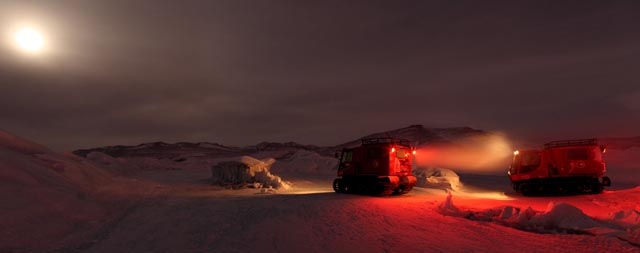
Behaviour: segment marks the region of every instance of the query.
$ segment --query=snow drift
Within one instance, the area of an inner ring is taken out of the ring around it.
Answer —
[[[636,210],[622,210],[611,214],[609,219],[596,219],[585,214],[582,210],[575,206],[567,203],[559,202],[549,202],[545,211],[536,211],[530,207],[522,208],[507,205],[483,210],[467,210],[458,207],[453,204],[453,198],[451,192],[441,204],[437,206],[436,211],[443,215],[463,218],[471,220],[486,222],[490,222],[526,231],[540,233],[581,234],[599,235],[615,237],[636,245],[640,245],[640,213]]]
[[[290,187],[290,183],[284,181],[278,176],[271,174],[269,170],[275,159],[270,158],[262,160],[258,160],[248,156],[244,156],[234,161],[226,161],[218,163],[211,168],[212,176],[212,183],[215,184],[225,186],[230,186],[233,188],[239,188],[248,186],[258,188],[281,188],[286,189]]]
[[[545,211],[540,212],[534,210],[530,207],[523,209],[518,207],[508,206],[504,206],[478,211],[466,210],[456,207],[453,203],[453,199],[450,193],[444,201],[437,207],[440,214],[465,218],[473,220],[494,222],[500,224],[524,230],[545,233],[561,232],[582,233],[588,233],[586,229],[607,225],[588,216],[580,209],[572,205],[565,203],[550,202]]]

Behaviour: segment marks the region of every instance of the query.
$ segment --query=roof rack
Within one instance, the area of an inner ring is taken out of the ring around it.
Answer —
[[[581,146],[583,146],[598,145],[597,139],[577,139],[575,140],[567,140],[555,141],[547,143],[544,145],[546,150],[547,149],[557,147]]]
[[[389,137],[382,137],[380,138],[365,138],[361,139],[362,143],[362,145],[381,144],[397,144],[401,145],[410,146],[410,141],[406,139],[402,139]]]

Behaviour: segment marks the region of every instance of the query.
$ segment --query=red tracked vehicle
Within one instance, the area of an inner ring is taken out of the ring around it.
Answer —
[[[407,140],[391,138],[373,138],[371,139],[362,139],[362,145],[354,148],[347,148],[343,149],[340,157],[340,162],[338,168],[338,178],[334,180],[333,185],[334,190],[339,193],[353,193],[371,195],[379,195],[404,194],[410,191],[417,183],[416,177],[412,175],[412,161],[413,157],[416,153]]]
[[[607,150],[603,145],[598,145],[597,139],[580,139],[549,142],[545,145],[543,150],[537,150],[515,151],[513,161],[508,172],[514,190],[525,195],[550,194],[565,194],[584,193],[597,194],[602,192],[605,186],[610,186],[611,180],[604,175],[606,168],[601,155]]]

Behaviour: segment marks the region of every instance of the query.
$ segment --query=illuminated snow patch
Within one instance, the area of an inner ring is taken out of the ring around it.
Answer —
[[[536,211],[530,207],[522,208],[511,206],[502,206],[478,211],[474,210],[468,210],[455,206],[453,202],[453,198],[450,193],[444,201],[437,206],[436,211],[443,215],[464,218],[470,220],[484,222],[489,222],[530,232],[549,234],[583,234],[613,237],[627,242],[633,245],[640,245],[640,213],[636,210],[629,210],[616,212],[611,215],[610,219],[601,220],[590,217],[577,207],[566,203],[558,202],[550,202],[545,211]]]

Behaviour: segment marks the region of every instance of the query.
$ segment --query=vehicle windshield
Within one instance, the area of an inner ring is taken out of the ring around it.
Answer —
[[[397,148],[396,153],[397,158],[402,159],[408,158],[408,155],[409,153],[408,149],[401,148]]]
[[[539,153],[526,153],[522,155],[521,162],[521,166],[539,166],[541,161]]]
[[[521,155],[520,160],[520,166],[519,173],[527,173],[535,170],[540,166],[541,162],[541,157],[540,153],[535,152],[537,153],[525,153]]]

